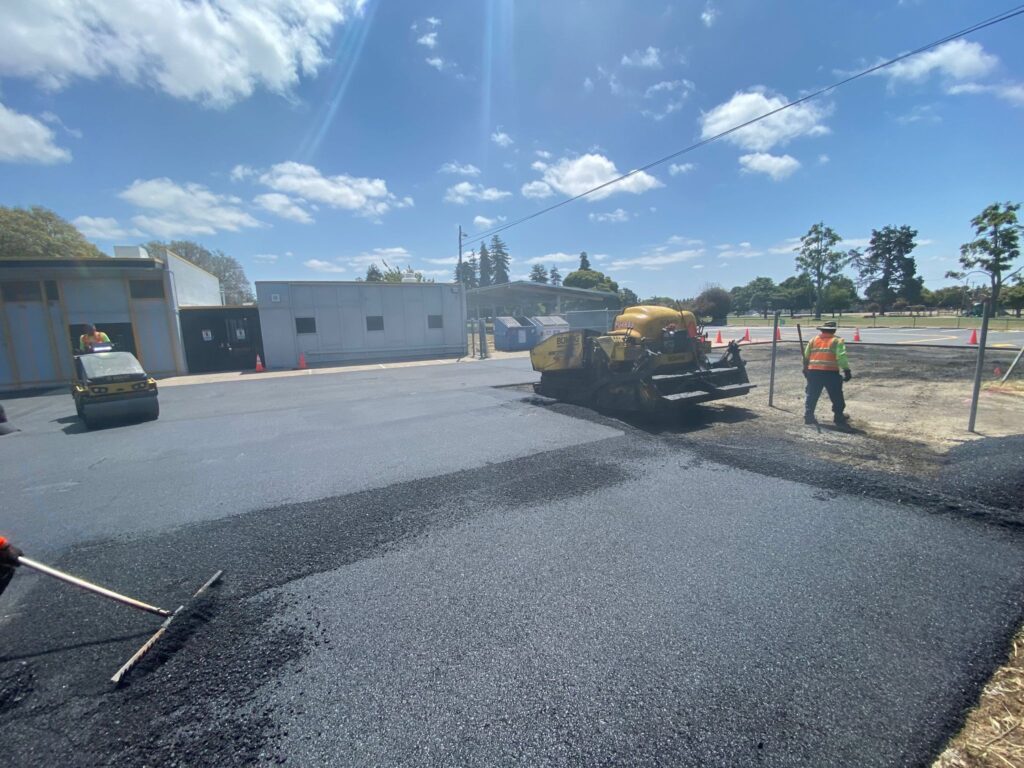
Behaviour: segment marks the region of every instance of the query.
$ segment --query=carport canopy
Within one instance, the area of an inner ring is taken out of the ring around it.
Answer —
[[[470,313],[480,316],[487,313],[493,314],[496,307],[514,308],[537,302],[555,303],[555,312],[561,312],[563,300],[585,301],[617,309],[620,303],[618,294],[611,292],[551,285],[529,281],[516,281],[468,289],[466,293],[467,307]]]

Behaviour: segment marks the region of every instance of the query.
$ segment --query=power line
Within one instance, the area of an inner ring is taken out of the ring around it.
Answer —
[[[786,110],[803,103],[904,60],[975,32],[1024,14],[1024,4],[1022,4],[937,40],[863,70],[756,117],[621,175],[576,195],[498,227],[493,228],[473,237],[465,243],[469,245],[482,242],[489,237],[548,213],[647,170],[679,157]]]

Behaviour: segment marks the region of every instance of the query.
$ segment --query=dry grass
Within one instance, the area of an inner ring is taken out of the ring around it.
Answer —
[[[1024,626],[1013,640],[1009,659],[1005,665],[997,670],[983,691],[979,703],[969,715],[962,730],[952,739],[946,749],[933,764],[933,768],[1019,768],[1024,765]]]

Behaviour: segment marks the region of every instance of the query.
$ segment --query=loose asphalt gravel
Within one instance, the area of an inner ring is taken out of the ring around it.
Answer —
[[[23,572],[0,601],[0,726],[5,752],[18,765],[450,765],[925,765],[956,728],[1023,617],[1024,551],[1018,531],[917,503],[837,491],[804,467],[794,469],[815,486],[710,460],[679,435],[655,434],[573,408],[540,405],[505,385],[532,379],[522,360],[165,389],[161,421],[84,433],[66,415],[66,395],[4,401],[21,434],[0,438],[0,531],[73,571],[172,606],[219,567],[225,581],[124,687],[111,688],[107,677],[153,628],[154,620]]]

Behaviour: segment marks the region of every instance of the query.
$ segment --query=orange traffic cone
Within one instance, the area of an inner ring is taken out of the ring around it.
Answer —
[[[745,331],[744,338],[743,336],[742,341],[747,342],[751,342],[751,340],[749,328],[748,327]]]
[[[855,328],[855,333],[853,339],[854,342],[861,342],[861,338],[859,328]]]
[[[265,370],[263,363],[260,356],[257,353],[256,360],[255,372],[264,372]]]
[[[307,368],[307,365],[304,353],[300,352],[298,363],[298,369],[303,370]]]
[[[973,330],[968,343],[970,345],[978,345],[977,329]]]
[[[781,341],[782,339],[781,328],[778,326],[776,326],[775,331],[775,340],[777,341]]]
[[[724,343],[721,331],[719,330],[717,333],[715,340],[715,344],[722,344]]]

